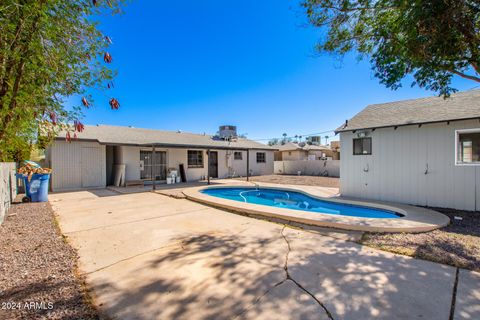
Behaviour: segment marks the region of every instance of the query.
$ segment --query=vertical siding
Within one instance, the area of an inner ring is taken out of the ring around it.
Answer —
[[[105,146],[99,144],[94,142],[76,142],[74,141],[70,143],[63,141],[56,141],[50,148],[49,153],[51,162],[51,166],[53,170],[52,175],[52,191],[58,191],[84,188],[83,187],[82,182],[82,154],[83,148],[93,148],[98,151],[92,163],[89,159],[89,165],[95,165],[99,168],[101,173],[97,178],[96,183],[89,183],[91,187],[105,187],[106,183],[106,169]]]
[[[340,189],[342,194],[350,196],[420,205],[453,208],[467,210],[478,210],[480,205],[480,192],[477,187],[480,182],[480,169],[476,166],[455,166],[455,130],[473,128],[479,128],[480,124],[474,120],[436,124],[428,124],[420,126],[411,126],[378,129],[369,133],[372,138],[372,156],[353,156],[353,144],[352,139],[357,135],[350,132],[341,133],[340,137],[342,148]],[[428,163],[428,174],[424,173]],[[363,171],[368,166],[368,172]]]

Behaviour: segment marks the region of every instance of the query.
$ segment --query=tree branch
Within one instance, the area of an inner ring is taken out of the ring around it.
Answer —
[[[454,70],[447,70],[450,72],[463,78],[478,82],[480,82],[480,77],[472,76],[473,75],[468,75],[464,73]]]

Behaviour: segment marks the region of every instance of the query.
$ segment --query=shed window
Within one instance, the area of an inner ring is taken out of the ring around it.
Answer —
[[[353,139],[353,154],[356,155],[371,155],[372,153],[372,138],[370,137],[365,137],[363,138],[359,138]]]
[[[197,150],[188,150],[188,167],[191,168],[203,168],[203,151]]]
[[[456,141],[457,149],[456,164],[480,164],[480,129],[476,130],[457,131],[457,136]]]
[[[263,152],[257,152],[256,155],[256,162],[259,163],[265,163],[266,161],[266,154]]]
[[[243,159],[242,154],[242,152],[234,152],[234,160],[241,160]]]

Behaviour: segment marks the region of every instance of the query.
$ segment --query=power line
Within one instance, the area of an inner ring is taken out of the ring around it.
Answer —
[[[250,139],[248,140],[259,141],[268,141],[274,139],[292,139],[300,137],[305,137],[316,136],[332,132],[336,131],[334,130],[327,130],[329,131],[325,131],[317,133],[303,134],[295,136],[280,137],[268,138]]]

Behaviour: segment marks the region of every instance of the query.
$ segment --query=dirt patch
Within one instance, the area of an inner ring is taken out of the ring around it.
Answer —
[[[254,176],[250,177],[250,181],[255,182],[260,182],[281,184],[300,185],[317,186],[324,187],[339,188],[339,178],[328,177],[314,176],[283,175],[264,175],[262,176]],[[247,178],[238,178],[237,180],[245,181]]]
[[[417,234],[405,233],[392,234],[378,233],[365,233],[361,241],[362,244],[388,251],[445,264],[477,271],[480,271],[480,213],[455,210],[432,208],[450,217],[451,221],[450,225],[430,232]],[[463,218],[461,220],[454,219],[455,216]]]
[[[7,214],[4,222],[0,227],[0,319],[99,319],[98,313],[89,302],[82,285],[83,279],[76,276],[77,260],[76,252],[65,242],[56,225],[52,209],[48,203],[31,203],[27,204],[14,204]]]

